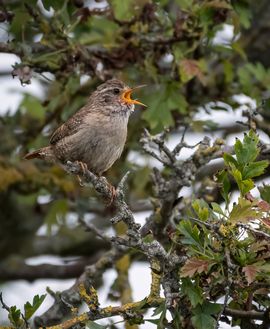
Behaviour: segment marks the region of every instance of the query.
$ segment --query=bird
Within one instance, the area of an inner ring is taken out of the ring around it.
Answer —
[[[97,87],[95,91],[91,94],[84,106],[76,112],[65,122],[56,129],[50,138],[49,145],[28,153],[23,157],[28,160],[36,158],[40,159],[63,166],[69,161],[79,163],[84,172],[87,169],[99,176],[108,170],[121,155],[123,151],[127,136],[127,127],[130,114],[134,111],[135,105],[147,106],[136,99],[131,99],[131,94],[143,85],[131,88],[119,79],[110,79]]]

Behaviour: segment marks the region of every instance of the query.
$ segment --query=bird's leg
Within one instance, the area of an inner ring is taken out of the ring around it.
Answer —
[[[82,181],[82,180],[79,175],[76,175],[77,178],[80,186],[83,187],[84,187],[84,185]]]
[[[98,175],[99,179],[103,181],[107,186],[109,190],[110,194],[110,196],[108,196],[108,200],[105,200],[108,202],[106,202],[108,207],[111,206],[114,201],[116,197],[117,192],[116,191],[115,187],[109,183],[105,177],[103,176]]]
[[[108,204],[108,206],[111,206],[114,201],[116,197],[117,192],[116,191],[115,187],[112,185],[108,183],[108,186],[110,190],[111,195],[110,200]]]
[[[74,162],[78,165],[79,165],[83,173],[84,176],[85,174],[88,169],[87,164],[83,162],[77,160],[77,161]],[[80,176],[78,175],[77,174],[77,178],[79,182],[79,184],[82,188],[84,185],[82,181]]]

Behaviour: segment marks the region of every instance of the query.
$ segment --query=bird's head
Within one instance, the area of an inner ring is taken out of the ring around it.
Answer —
[[[133,110],[135,105],[147,106],[137,100],[131,98],[132,92],[144,86],[139,86],[132,88],[128,87],[125,83],[117,79],[111,79],[97,87],[94,97],[104,104],[104,106],[111,108],[115,112],[120,112],[124,111]]]

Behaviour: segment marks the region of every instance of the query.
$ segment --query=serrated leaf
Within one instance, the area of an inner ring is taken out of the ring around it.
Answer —
[[[40,296],[39,295],[35,295],[33,299],[32,306],[30,302],[25,303],[24,308],[24,315],[26,319],[27,320],[31,318],[32,316],[40,306],[43,302],[46,296],[46,294]]]
[[[256,277],[256,275],[259,269],[254,265],[248,265],[244,267],[243,266],[242,270],[244,273],[247,281],[249,285],[253,282],[254,282],[254,281]]]
[[[224,215],[224,213],[222,209],[219,204],[218,204],[214,202],[211,203],[211,204],[213,211],[221,215]]]
[[[161,303],[154,311],[152,315],[153,316],[155,316],[161,313],[166,309],[165,305],[165,301],[164,303]]]
[[[214,315],[215,314],[219,313],[222,308],[222,305],[219,304],[206,301],[204,301],[203,305],[203,309],[205,313]]]
[[[192,321],[192,323],[196,329],[210,329],[214,328],[216,322],[212,316],[208,314],[206,314],[202,311],[199,311],[194,314],[191,319]]]
[[[165,304],[165,302],[164,302],[154,311],[153,315],[161,314],[159,318],[157,319],[144,319],[144,321],[147,321],[156,325],[157,325],[157,329],[165,329],[164,321],[166,314],[167,307],[166,309]],[[160,311],[161,309],[161,312]]]
[[[173,125],[173,118],[170,112],[167,107],[166,103],[162,100],[158,105],[158,101],[156,101],[153,107],[153,104],[144,112],[143,117],[149,124],[151,129],[156,131],[160,131],[165,128],[163,127],[168,127]]]
[[[245,222],[243,223],[250,221],[251,219],[255,219],[258,218],[258,212],[254,209],[252,208],[256,205],[252,202],[250,202],[250,201],[243,198],[239,198],[238,201],[238,203],[234,205],[232,210],[229,216],[229,220],[233,222]]]
[[[247,179],[255,177],[257,177],[263,174],[266,168],[268,167],[269,163],[267,160],[263,160],[261,161],[253,162],[246,165],[244,168],[242,173],[243,179]]]
[[[223,158],[226,165],[231,166],[229,165],[233,165],[237,168],[238,163],[237,162],[235,158],[231,155],[227,153],[224,153]]]
[[[237,161],[240,165],[244,165],[248,163],[253,162],[257,157],[259,153],[258,143],[259,141],[258,137],[255,132],[251,130],[249,133],[244,136],[244,139],[242,143],[239,139],[236,140],[234,148],[236,154],[237,160]]]
[[[192,204],[192,206],[198,216],[200,220],[205,221],[209,218],[209,208],[207,203],[202,199],[196,199]]]
[[[202,304],[203,300],[203,293],[202,288],[193,282],[188,278],[185,278],[181,279],[181,293],[187,296],[188,296],[192,306],[195,307],[199,304]]]
[[[199,247],[199,249],[201,249],[203,245],[203,242],[201,241],[200,232],[197,226],[196,225],[192,225],[190,221],[189,221],[184,220],[180,222],[177,227],[178,229],[184,236],[182,239],[183,244],[192,245]]]
[[[215,327],[216,321],[213,317],[212,315],[215,315],[219,313],[221,309],[221,305],[215,303],[211,303],[206,301],[201,305],[197,305],[195,309],[193,310],[193,314],[194,314],[191,319],[193,324],[196,329],[211,329]]]
[[[148,106],[147,110],[143,113],[143,117],[149,124],[152,130],[159,131],[163,130],[165,126],[166,127],[173,126],[174,122],[171,111],[175,110],[181,113],[186,113],[187,103],[180,89],[180,85],[177,83],[168,83],[160,86],[159,85],[159,89],[156,89],[155,92],[145,96],[145,101]]]
[[[19,327],[22,323],[23,320],[21,318],[21,312],[16,306],[12,306],[9,308],[9,312],[8,317],[10,321],[15,327]]]
[[[181,270],[181,276],[184,277],[192,277],[197,273],[199,274],[204,272],[207,273],[209,269],[209,266],[214,263],[213,262],[209,260],[197,258],[193,257],[195,258],[192,258],[188,259],[184,265]]]
[[[231,170],[231,173],[235,180],[237,184],[242,196],[249,192],[254,186],[254,182],[250,179],[243,179],[241,172],[237,169],[235,168]]]

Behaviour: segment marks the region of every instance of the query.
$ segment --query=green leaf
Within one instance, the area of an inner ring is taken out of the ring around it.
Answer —
[[[240,165],[244,165],[248,163],[253,162],[257,157],[259,153],[258,143],[259,141],[258,137],[255,132],[251,130],[248,135],[247,133],[244,138],[243,143],[238,139],[236,141],[234,148],[236,154],[237,160],[237,161]]]
[[[159,102],[157,99],[157,101],[152,103],[151,106],[149,104],[149,108],[144,112],[143,117],[149,124],[151,129],[157,131],[161,131],[165,127],[169,127],[173,125],[173,118],[170,112],[167,107],[167,104],[163,101]]]
[[[193,3],[193,1],[189,0],[176,0],[176,2],[182,10],[183,9],[190,9],[192,7]]]
[[[153,316],[155,316],[163,312],[164,312],[165,308],[166,310],[165,303],[166,302],[164,302],[160,304],[154,311],[152,315]]]
[[[117,19],[121,21],[127,21],[132,19],[132,18],[140,13],[144,6],[148,1],[146,0],[139,0],[141,1],[135,0],[127,0],[123,1],[115,0],[111,0],[110,2],[112,6],[115,17]]]
[[[43,120],[45,117],[45,108],[41,105],[41,101],[37,98],[31,95],[27,94],[26,94],[20,106],[22,113],[26,113],[30,115],[32,117],[39,120]]]
[[[238,186],[242,196],[243,196],[251,190],[254,186],[254,182],[250,179],[243,179],[242,176],[241,172],[237,169],[233,169],[231,172],[231,173],[235,180]]]
[[[267,78],[268,72],[265,68],[261,63],[248,63],[245,65],[246,69],[250,71],[252,75],[253,76],[259,81],[263,82],[264,79]]]
[[[119,35],[120,30],[118,25],[114,22],[109,20],[104,17],[100,17],[92,16],[88,23],[88,30],[82,33],[78,33],[79,42],[84,45],[91,45],[102,44],[102,47],[109,49],[117,45],[117,39]],[[89,34],[89,28],[92,31]]]
[[[200,220],[205,221],[209,218],[209,208],[207,203],[202,199],[196,199],[192,204],[192,206],[198,216]]]
[[[251,5],[248,3],[250,2],[241,0],[242,1],[232,1],[232,5],[235,10],[238,14],[238,17],[241,24],[246,29],[250,27],[250,23],[252,16],[252,14],[249,6]]]
[[[227,205],[229,204],[229,193],[231,188],[231,184],[229,178],[227,170],[220,170],[216,175],[217,180],[221,185],[221,194],[223,197]]]
[[[147,321],[156,325],[157,325],[157,329],[165,329],[164,321],[166,314],[167,308],[165,306],[165,302],[164,302],[155,310],[152,316],[159,314],[161,314],[159,318],[157,319],[144,319],[144,321]]]
[[[187,102],[184,96],[180,91],[179,86],[176,82],[176,84],[170,83],[167,87],[165,95],[165,99],[167,104],[167,107],[171,110],[176,110],[180,113],[185,114],[187,109]]]
[[[92,321],[87,321],[86,326],[86,328],[91,329],[104,329],[108,328],[108,325],[101,325]]]
[[[184,114],[186,113],[187,103],[184,97],[181,92],[179,83],[169,83],[160,85],[151,93],[145,96],[145,102],[148,106],[147,110],[143,113],[143,117],[149,124],[151,129],[157,131],[157,132],[162,130],[166,127],[173,126],[174,122],[171,112],[174,110]]]
[[[270,203],[270,185],[264,185],[260,187],[258,187],[260,194],[261,198],[265,201],[269,203]]]
[[[253,162],[246,165],[243,170],[242,175],[243,175],[243,179],[247,179],[259,176],[263,174],[265,170],[268,166],[270,161],[264,160],[261,161]]]
[[[195,309],[193,310],[193,314],[194,314],[191,319],[193,324],[196,329],[211,329],[215,327],[216,321],[213,317],[213,315],[215,315],[219,313],[221,309],[221,305],[215,303],[211,303],[206,301],[201,305],[197,305]]]
[[[62,8],[63,4],[63,1],[47,0],[42,0],[43,5],[45,9],[49,11],[51,6],[52,8],[57,10],[58,9]]]
[[[238,165],[238,164],[235,158],[231,155],[227,153],[224,153],[223,157],[224,161],[227,166],[234,165],[236,168]]]
[[[184,238],[182,240],[183,244],[191,245],[199,247],[199,249],[201,249],[203,245],[203,243],[200,236],[200,232],[197,226],[196,225],[192,225],[190,221],[185,220],[181,220],[177,227],[180,232],[184,235]]]
[[[212,303],[207,301],[205,301],[203,305],[203,308],[204,312],[210,314],[214,315],[218,313],[219,313],[222,308],[222,305],[216,303]]]
[[[156,325],[159,325],[160,321],[160,319],[144,319],[144,321],[146,321]]]
[[[211,315],[207,314],[205,314],[202,310],[198,311],[200,310],[196,311],[195,315],[193,315],[191,319],[195,329],[210,329],[214,328],[216,322],[214,318]]]
[[[221,215],[224,215],[224,213],[222,209],[219,204],[218,204],[214,202],[211,203],[211,204],[213,211]]]
[[[21,318],[21,312],[16,306],[12,306],[9,308],[9,312],[8,317],[11,323],[16,327],[20,327],[21,323],[22,325],[23,320]]]
[[[199,304],[202,304],[203,300],[203,292],[201,287],[193,282],[191,279],[187,278],[182,278],[181,281],[181,293],[187,296],[188,296],[192,306],[195,307]]]
[[[31,318],[32,316],[40,306],[43,302],[46,296],[46,294],[40,296],[39,295],[35,295],[33,299],[32,306],[28,301],[24,306],[24,315],[26,319],[27,320]]]
[[[225,79],[227,84],[231,84],[233,80],[234,76],[234,67],[232,63],[227,60],[224,60],[223,63],[224,67],[224,71]]]
[[[237,71],[237,75],[240,83],[242,87],[244,92],[246,93],[250,93],[252,88],[253,83],[252,82],[251,73],[244,68],[245,67],[239,67]],[[233,43],[232,47],[233,46],[234,47],[239,43]],[[242,48],[241,49],[242,51]]]

